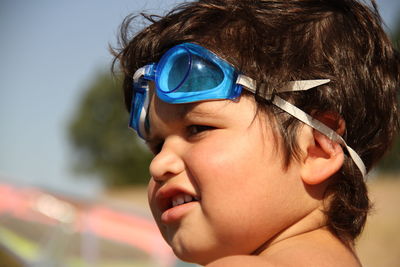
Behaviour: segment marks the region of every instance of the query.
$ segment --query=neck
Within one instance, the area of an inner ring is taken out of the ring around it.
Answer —
[[[302,218],[291,225],[270,239],[252,253],[254,255],[260,255],[273,253],[277,249],[288,240],[311,233],[315,231],[320,230],[328,231],[325,216],[326,216],[320,208],[316,208]]]

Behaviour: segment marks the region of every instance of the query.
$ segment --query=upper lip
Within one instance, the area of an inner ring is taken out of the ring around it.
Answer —
[[[157,192],[155,196],[157,203],[158,206],[161,212],[163,212],[168,209],[172,207],[172,198],[177,195],[180,194],[187,194],[193,197],[194,198],[199,199],[199,197],[194,193],[182,187],[178,186],[170,185],[172,186],[166,185],[165,186],[160,188]]]

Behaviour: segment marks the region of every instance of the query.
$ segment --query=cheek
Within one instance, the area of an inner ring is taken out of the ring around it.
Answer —
[[[196,147],[190,151],[190,159],[186,161],[188,166],[196,181],[202,188],[209,185],[214,185],[219,182],[224,182],[223,177],[229,175],[231,169],[238,165],[237,159],[240,152],[234,150],[231,143],[228,141],[223,142],[216,140],[206,140],[208,141]]]
[[[259,143],[249,142],[250,138],[246,137],[234,136],[236,137],[219,138],[206,143],[192,151],[190,165],[188,165],[194,181],[197,183],[203,200],[205,211],[211,220],[225,228],[228,221],[241,221],[244,223],[242,216],[255,216],[259,213],[258,208],[258,204],[264,206],[268,205],[266,201],[270,188],[268,179],[275,176],[272,172],[274,168],[270,166],[267,167],[267,160],[262,148]]]
[[[264,152],[269,151],[264,147],[264,143],[259,136],[239,135],[221,135],[208,140],[200,145],[195,146],[188,154],[187,166],[200,186],[208,186],[209,184],[213,186],[240,186],[246,183],[247,178],[257,179],[257,177],[266,176],[268,171],[274,168],[266,168],[267,164],[271,165],[271,155]]]
[[[221,233],[226,232],[227,239],[232,231],[239,229],[250,232],[254,229],[255,221],[263,224],[272,217],[277,219],[277,206],[281,204],[285,195],[285,186],[282,182],[285,174],[281,167],[279,159],[271,144],[271,140],[263,141],[259,135],[250,133],[249,135],[233,136],[216,138],[193,149],[190,154],[192,158],[188,161],[188,167],[200,189],[205,206],[204,210],[212,221],[221,227]]]

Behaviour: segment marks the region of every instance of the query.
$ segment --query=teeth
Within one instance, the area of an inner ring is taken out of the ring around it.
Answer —
[[[185,202],[189,202],[192,201],[192,197],[188,195],[185,194],[184,196],[184,200]]]
[[[191,195],[185,194],[178,194],[172,198],[172,205],[173,207],[186,203],[190,202],[194,200],[198,201],[198,198],[190,196]]]
[[[184,198],[185,197],[181,195],[177,197],[176,200],[176,204],[179,205],[184,203],[185,202]]]

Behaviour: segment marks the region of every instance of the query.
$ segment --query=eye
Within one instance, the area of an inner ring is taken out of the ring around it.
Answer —
[[[203,132],[215,129],[215,127],[204,125],[191,125],[187,127],[187,132],[188,136],[194,136],[199,134]]]

